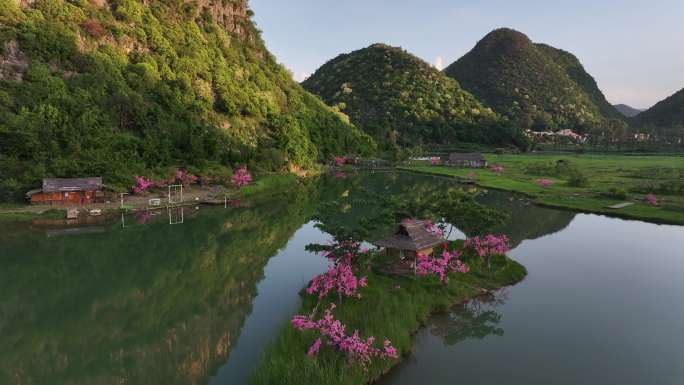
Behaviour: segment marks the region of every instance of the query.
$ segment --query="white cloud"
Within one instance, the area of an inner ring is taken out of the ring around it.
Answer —
[[[302,82],[308,78],[311,74],[307,72],[303,72],[302,70],[302,72],[298,72],[293,74],[293,79],[298,82]]]
[[[438,56],[435,58],[435,62],[434,67],[440,71],[444,69],[444,60],[442,56]]]

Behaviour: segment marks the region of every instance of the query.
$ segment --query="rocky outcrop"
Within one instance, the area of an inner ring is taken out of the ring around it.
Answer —
[[[28,67],[29,63],[29,59],[20,49],[15,39],[9,41],[5,42],[4,47],[0,54],[0,80],[21,81],[24,73]]]
[[[184,0],[188,3],[196,4],[200,15],[210,15],[213,20],[230,32],[240,36],[247,36],[247,30],[245,27],[249,21],[249,14],[246,0]]]

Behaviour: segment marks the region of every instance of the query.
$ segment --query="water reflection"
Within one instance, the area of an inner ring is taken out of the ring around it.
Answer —
[[[365,234],[364,239],[379,238],[394,230],[398,207],[410,210],[425,204],[454,186],[452,180],[410,174],[376,173],[303,182],[276,196],[250,201],[228,201],[220,208],[187,208],[142,212],[107,223],[94,222],[92,227],[51,228],[57,224],[47,221],[18,225],[0,225],[0,384],[209,384],[243,384],[269,340],[298,308],[298,291],[313,274],[327,266],[323,259],[303,251],[306,244],[323,242],[328,235],[340,232]],[[567,226],[574,214],[521,206],[493,194],[478,198],[490,206],[511,214],[501,229],[520,240],[531,239]],[[450,344],[485,335],[498,335],[500,319],[493,303],[482,303],[477,309],[474,302],[451,311],[444,319],[435,321],[432,330]],[[377,204],[386,198],[394,199],[395,206]]]
[[[476,198],[478,202],[496,210],[507,213],[507,217],[503,224],[492,229],[494,233],[507,234],[513,247],[518,246],[522,241],[535,239],[561,231],[568,227],[577,214],[571,211],[552,209],[535,205],[530,199],[523,196],[494,190],[479,190]]]
[[[44,231],[21,230],[21,236],[2,238],[0,251],[0,384],[204,384],[228,358],[250,311],[258,282],[263,279],[264,265],[288,243],[292,234],[306,222],[313,212],[306,200],[287,199],[257,203],[250,209],[207,209],[199,216],[194,209],[176,210],[138,220],[134,217],[124,217],[125,229],[118,223],[108,224],[95,233],[64,229],[69,237],[46,237]],[[184,226],[168,226],[172,223],[184,222]]]
[[[430,333],[435,336],[442,338],[445,345],[453,345],[469,339],[482,339],[488,336],[504,336],[504,330],[499,326],[503,316],[495,309],[499,306],[503,305],[507,297],[507,290],[500,291],[486,294],[465,303],[456,305],[451,308],[447,312],[439,313],[432,317],[428,326]]]

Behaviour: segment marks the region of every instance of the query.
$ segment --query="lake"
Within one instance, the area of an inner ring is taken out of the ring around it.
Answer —
[[[299,308],[299,292],[313,275],[326,269],[325,259],[305,250],[306,244],[326,242],[335,231],[361,229],[369,216],[388,217],[373,200],[373,196],[414,200],[454,185],[451,180],[426,176],[381,173],[330,177],[304,182],[275,196],[234,203],[230,208],[186,208],[152,215],[145,213],[67,230],[44,223],[0,224],[0,384],[245,384],[263,349]],[[381,382],[385,384],[413,384],[428,381],[432,384],[575,384],[579,383],[678,384],[684,383],[684,305],[678,294],[684,291],[684,227],[665,226],[536,207],[524,198],[504,193],[479,191],[480,203],[508,214],[508,219],[495,231],[509,234],[515,249],[509,255],[526,266],[530,275],[522,282],[491,297],[456,306],[448,312],[435,315],[417,335],[413,353]],[[370,231],[376,237],[392,231],[393,218]],[[457,229],[451,237],[463,237]]]

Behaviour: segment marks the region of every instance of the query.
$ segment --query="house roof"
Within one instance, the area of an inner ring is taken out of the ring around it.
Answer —
[[[396,233],[392,236],[386,239],[380,240],[374,243],[376,246],[389,248],[393,248],[402,250],[417,251],[436,246],[444,242],[442,238],[430,232],[426,228],[426,221],[414,220],[405,220],[399,227]]]
[[[103,189],[102,177],[93,177],[91,178],[47,178],[43,179],[42,188],[42,192],[61,192],[84,191],[97,191]]]
[[[485,161],[485,160],[484,156],[480,153],[451,153],[449,157],[450,162],[451,161]]]

